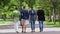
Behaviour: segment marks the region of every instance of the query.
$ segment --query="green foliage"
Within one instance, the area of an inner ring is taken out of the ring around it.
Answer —
[[[28,5],[30,7],[34,5],[36,0],[27,0],[29,1],[26,0],[25,1]]]
[[[18,6],[19,11],[21,9],[22,5],[25,5],[27,10],[29,10],[29,8],[27,7],[34,6],[34,9],[37,10],[38,8],[38,6],[42,6],[45,11],[45,14],[48,15],[50,14],[48,13],[52,12],[51,7],[53,7],[51,0],[0,0],[0,15],[2,15],[2,13],[6,13],[6,14],[8,17],[12,15],[14,13],[12,13],[16,6],[17,8]],[[60,12],[60,4],[59,0],[56,4],[56,6]],[[49,12],[49,11],[50,11],[51,12]]]

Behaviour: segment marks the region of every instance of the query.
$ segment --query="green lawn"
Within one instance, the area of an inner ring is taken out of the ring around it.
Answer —
[[[55,25],[54,23],[47,21],[45,21],[45,24],[55,27],[60,27],[59,22],[57,20]]]
[[[0,20],[0,24],[7,24],[13,21],[8,19],[6,21],[2,20]]]

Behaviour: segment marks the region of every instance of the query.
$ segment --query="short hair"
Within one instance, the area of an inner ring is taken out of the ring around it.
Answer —
[[[40,8],[42,8],[42,6],[37,7]]]
[[[23,9],[25,9],[25,6],[23,6]]]
[[[33,8],[33,6],[30,7]]]
[[[19,8],[16,7],[15,9],[17,10]]]
[[[33,9],[33,6],[29,7],[32,9]]]

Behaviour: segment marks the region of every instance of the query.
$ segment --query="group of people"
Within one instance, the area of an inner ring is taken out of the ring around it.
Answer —
[[[31,29],[32,31],[30,32],[35,32],[35,23],[37,22],[35,22],[38,17],[39,27],[41,33],[43,30],[43,21],[45,21],[44,10],[43,11],[42,7],[38,7],[38,10],[36,11],[32,8],[34,7],[30,7],[30,10],[29,11],[25,9],[27,7],[23,6],[22,9],[21,11],[20,9],[20,18],[19,16],[20,20],[20,25],[22,26],[22,32],[25,33],[26,31],[26,27],[27,19],[31,25]],[[15,19],[14,23],[15,21],[15,27],[17,34],[18,32],[18,25],[19,23],[17,21],[19,20],[15,18],[14,21]],[[17,9],[16,7],[15,13],[17,13],[18,15]]]

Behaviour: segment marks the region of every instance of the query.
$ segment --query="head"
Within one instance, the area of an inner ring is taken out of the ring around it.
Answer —
[[[25,9],[25,6],[23,6],[22,9]]]
[[[39,6],[38,9],[41,10],[42,10],[42,6]]]
[[[19,12],[15,10],[18,10],[17,6],[13,12],[15,13]]]
[[[34,7],[31,7],[31,11],[33,8]]]
[[[15,9],[16,10],[18,10],[17,6]]]

